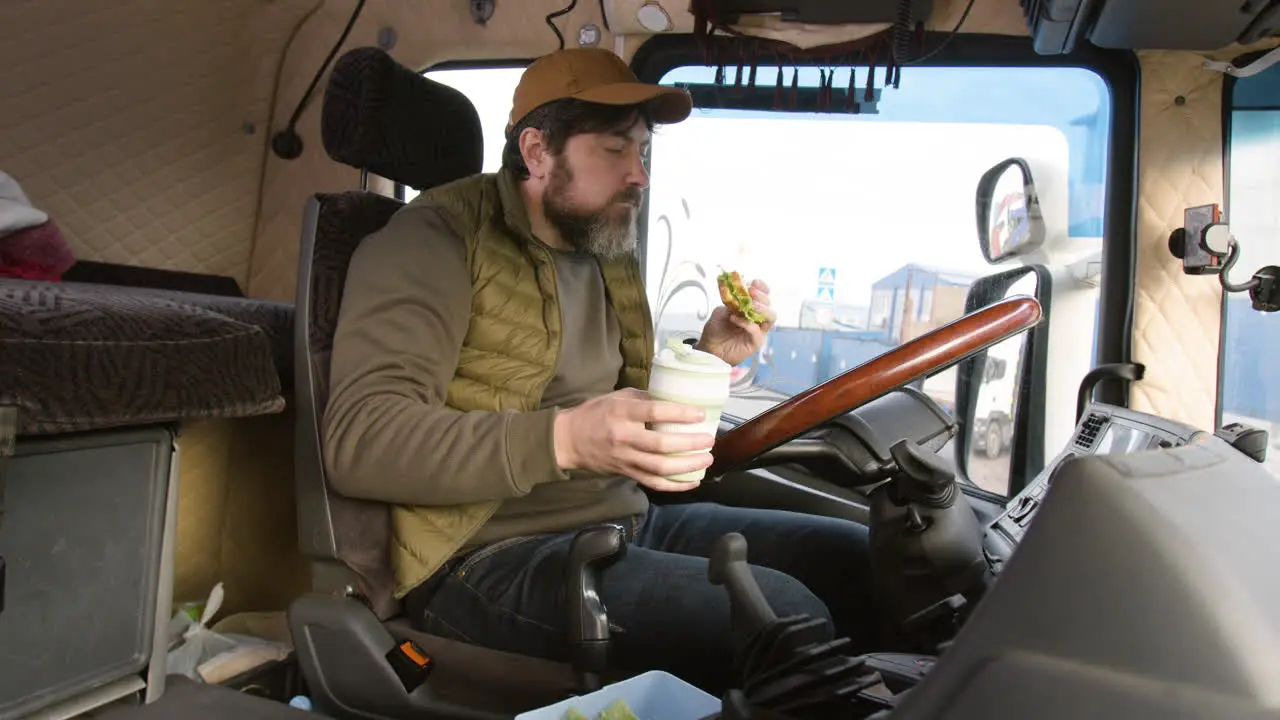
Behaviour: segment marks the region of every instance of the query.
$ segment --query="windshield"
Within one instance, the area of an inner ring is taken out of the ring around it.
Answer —
[[[871,113],[857,115],[699,108],[687,122],[659,129],[654,136],[645,264],[660,343],[673,336],[695,337],[716,297],[713,278],[723,268],[768,281],[780,322],[762,352],[738,368],[730,414],[747,419],[792,395],[961,316],[970,284],[995,270],[985,262],[977,240],[974,199],[978,179],[987,168],[1008,157],[1023,157],[1032,164],[1051,231],[1100,245],[1110,109],[1108,87],[1095,73],[1080,68],[905,68],[899,88],[885,90]],[[714,83],[714,67],[681,67],[666,74],[662,84]],[[926,383],[926,390],[947,408],[954,405],[953,371]],[[818,68],[800,68],[797,86],[819,86]],[[778,69],[758,68],[757,86],[774,87]],[[835,88],[848,84],[848,69],[836,69]],[[793,70],[785,69],[782,97],[786,98]],[[731,73],[720,93],[733,93]]]
[[[783,69],[784,91],[776,93],[778,69],[758,67],[756,84],[779,109],[729,110],[706,106],[733,96],[734,69],[726,69],[725,87],[705,93],[715,80],[716,67],[688,66],[667,72],[662,84],[693,83],[701,104],[689,121],[655,130],[642,255],[659,348],[671,338],[697,337],[718,296],[714,279],[722,268],[767,281],[780,318],[762,350],[734,369],[734,390],[725,414],[733,421],[749,418],[793,395],[962,316],[973,280],[1008,268],[987,265],[978,245],[974,205],[978,179],[989,167],[1009,157],[1025,158],[1034,173],[1049,238],[1074,240],[1085,254],[1100,251],[1111,114],[1110,89],[1098,75],[1086,69],[1045,67],[904,68],[899,87],[884,90],[857,115],[807,112],[789,105],[793,68]],[[988,366],[1004,369],[980,380],[966,470],[968,479],[997,494],[1007,491],[1020,383],[1021,336],[992,348]],[[461,89],[474,103],[484,126],[484,171],[498,170],[511,97],[523,69],[487,67],[429,70],[426,76]],[[946,410],[954,409],[955,368],[923,381],[922,388]],[[825,70],[800,67],[796,88],[816,88]],[[1094,345],[1094,327],[1087,321],[1076,328],[1084,349]],[[1032,275],[1013,287],[1011,294],[1038,292]],[[832,87],[848,87],[849,68],[836,68]],[[1006,217],[1010,237],[1021,231],[1016,211]],[[865,86],[866,68],[855,68],[861,89]]]

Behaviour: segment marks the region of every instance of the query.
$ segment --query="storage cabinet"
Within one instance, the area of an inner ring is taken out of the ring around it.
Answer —
[[[5,467],[5,517],[0,526],[0,551],[7,563],[5,609],[0,615],[0,720],[29,716],[35,710],[69,702],[64,712],[86,709],[136,692],[151,700],[164,690],[165,628],[170,614],[176,510],[177,457],[174,426],[155,426],[46,437],[20,438]]]

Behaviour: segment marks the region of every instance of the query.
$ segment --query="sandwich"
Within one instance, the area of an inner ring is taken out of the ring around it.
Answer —
[[[722,302],[731,312],[735,312],[752,322],[759,324],[766,322],[765,316],[755,308],[752,298],[739,273],[734,271],[720,273],[717,282]]]

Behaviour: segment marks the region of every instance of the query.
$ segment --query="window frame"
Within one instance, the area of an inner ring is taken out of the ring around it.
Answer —
[[[1042,326],[1028,330],[1018,362],[1023,374],[1017,390],[1016,410],[1013,420],[1014,441],[1009,454],[1009,478],[1005,498],[1012,498],[1022,491],[1046,466],[1043,441],[1045,421],[1044,387],[1047,381],[1048,357],[1048,329]],[[1036,277],[1036,298],[1041,303],[1044,317],[1049,318],[1052,312],[1052,275],[1043,265],[1031,264],[997,270],[976,282],[1003,285],[1002,295],[1025,276],[1030,275]],[[956,393],[956,408],[973,408],[984,380],[959,371]],[[968,479],[971,453],[971,434],[963,426],[953,442],[955,466]],[[958,367],[973,366],[976,358],[966,358]],[[976,311],[977,307],[967,307],[966,313]],[[979,357],[990,357],[985,350]],[[1035,412],[1027,412],[1027,408],[1034,408]]]
[[[1238,78],[1234,75],[1224,74],[1221,107],[1223,182],[1223,211],[1230,219],[1231,197],[1231,159],[1234,116],[1237,110],[1265,111],[1280,111],[1280,101],[1270,105],[1248,105],[1237,108],[1235,101],[1235,91],[1238,83],[1249,78]],[[1214,417],[1215,429],[1223,426],[1225,376],[1228,320],[1228,303],[1230,295],[1224,289],[1220,295],[1220,323],[1218,339],[1217,369],[1215,387],[1215,406]],[[1269,53],[1270,47],[1239,54],[1231,61],[1234,66],[1243,67]],[[1263,70],[1260,74],[1276,73],[1280,78],[1280,70],[1273,66]],[[1240,273],[1244,269],[1237,269],[1236,274]]]
[[[1094,330],[1096,349],[1094,365],[1132,362],[1133,350],[1132,336],[1136,275],[1137,166],[1140,64],[1133,51],[1105,50],[1083,42],[1069,55],[1037,55],[1029,37],[974,34],[951,36],[946,45],[918,66],[923,67],[1069,67],[1090,70],[1104,81],[1111,95],[1110,134],[1106,159],[1098,317]],[[1044,466],[1043,440],[1047,373],[1047,338],[1036,343],[1029,337],[1023,356],[1024,371],[1019,389],[1014,447],[1010,451],[1009,498],[1021,490]],[[636,50],[630,65],[641,82],[659,83],[668,72],[683,66],[707,66],[710,57],[737,57],[740,38],[714,36],[701,41],[687,35],[658,35],[650,38]],[[1096,400],[1127,408],[1131,402],[1129,382],[1110,378],[1099,383],[1094,392]],[[642,266],[648,261],[648,197],[641,213],[639,249]],[[1037,290],[1048,318],[1049,277],[1037,269],[1040,283]],[[948,33],[927,33],[926,47],[936,47]],[[799,57],[787,61],[790,66],[827,68]],[[966,442],[956,444],[967,455]]]

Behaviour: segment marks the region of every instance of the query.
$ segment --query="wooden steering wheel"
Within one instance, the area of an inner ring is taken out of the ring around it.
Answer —
[[[1042,318],[1042,308],[1035,298],[1019,296],[1002,300],[929,332],[788,399],[718,437],[712,451],[715,460],[706,475],[712,478],[730,470],[741,468],[758,456],[826,422],[851,411],[914,380],[947,367],[1038,324]]]

